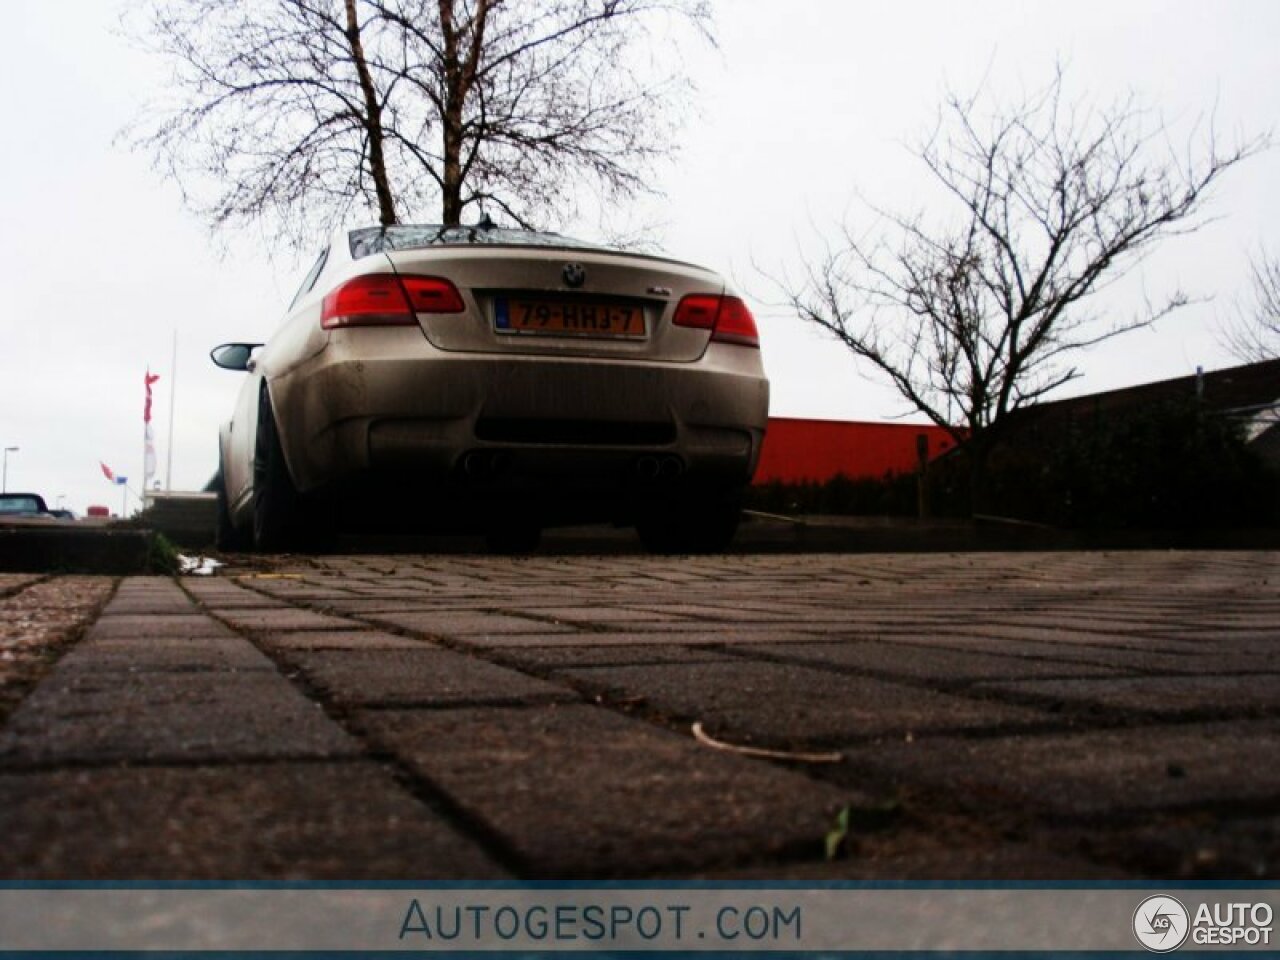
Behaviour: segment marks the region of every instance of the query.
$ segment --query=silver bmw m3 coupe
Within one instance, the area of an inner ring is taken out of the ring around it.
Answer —
[[[545,526],[595,522],[635,525],[646,547],[660,553],[722,550],[732,539],[766,427],[769,393],[754,319],[745,303],[712,271],[674,260],[594,246],[557,235],[499,228],[487,221],[474,226],[401,225],[338,231],[310,269],[276,333],[265,343],[225,343],[211,353],[218,366],[247,373],[231,420],[220,430],[219,535],[221,546],[279,550],[320,546],[338,529],[481,532],[496,551],[532,550]]]

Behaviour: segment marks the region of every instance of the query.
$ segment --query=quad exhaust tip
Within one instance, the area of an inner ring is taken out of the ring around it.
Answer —
[[[467,452],[462,459],[461,464],[462,472],[469,478],[478,480],[496,476],[504,472],[508,464],[509,458],[501,451],[490,451],[479,450]]]
[[[635,469],[637,477],[643,481],[649,482],[661,480],[667,481],[676,479],[684,473],[684,465],[680,458],[673,456],[645,456],[637,459]]]

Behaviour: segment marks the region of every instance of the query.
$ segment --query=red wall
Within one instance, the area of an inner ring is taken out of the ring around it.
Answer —
[[[916,438],[923,433],[928,439],[928,455],[930,460],[954,446],[954,441],[944,429],[931,425],[897,424],[770,418],[758,468],[753,481],[757,484],[773,481],[792,482],[829,480],[839,473],[851,478],[881,478],[886,473],[914,472],[917,463]]]

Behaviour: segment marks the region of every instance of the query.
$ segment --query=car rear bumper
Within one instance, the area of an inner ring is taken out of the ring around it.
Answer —
[[[729,484],[748,482],[757,462],[768,414],[768,388],[757,350],[713,343],[701,359],[688,363],[441,352],[430,346],[416,329],[386,328],[336,333],[321,353],[269,383],[286,459],[297,486],[306,493],[365,474],[378,473],[500,487],[535,477],[574,487],[681,478],[681,482]]]

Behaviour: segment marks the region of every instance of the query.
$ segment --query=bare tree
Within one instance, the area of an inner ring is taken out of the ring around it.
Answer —
[[[1264,361],[1280,357],[1280,260],[1264,250],[1250,260],[1250,291],[1246,302],[1236,304],[1234,317],[1224,325],[1223,334],[1225,344],[1234,356],[1247,363]]]
[[[130,29],[175,66],[171,101],[147,114],[129,133],[182,187],[189,202],[216,226],[260,223],[297,242],[333,218],[368,209],[387,225],[438,202],[442,223],[458,224],[467,208],[487,207],[524,226],[571,217],[580,187],[589,186],[611,201],[646,191],[646,173],[672,150],[683,95],[688,89],[674,41],[687,37],[710,41],[708,0],[318,0],[152,0],[145,24]]]
[[[998,105],[984,113],[978,98],[948,98],[935,128],[916,151],[945,200],[928,217],[873,208],[879,227],[861,235],[846,225],[838,243],[798,282],[783,282],[787,299],[804,319],[826,330],[888,380],[907,401],[968,446],[976,496],[987,455],[1008,415],[1081,375],[1069,362],[1070,354],[1147,324],[1188,302],[1180,291],[1128,318],[1099,317],[1088,299],[1134,266],[1162,237],[1198,228],[1206,192],[1225,171],[1264,145],[1259,140],[1223,150],[1210,131],[1178,150],[1170,143],[1167,128],[1130,98],[1096,111],[1066,101],[1060,70],[1048,87],[1011,105]]]

